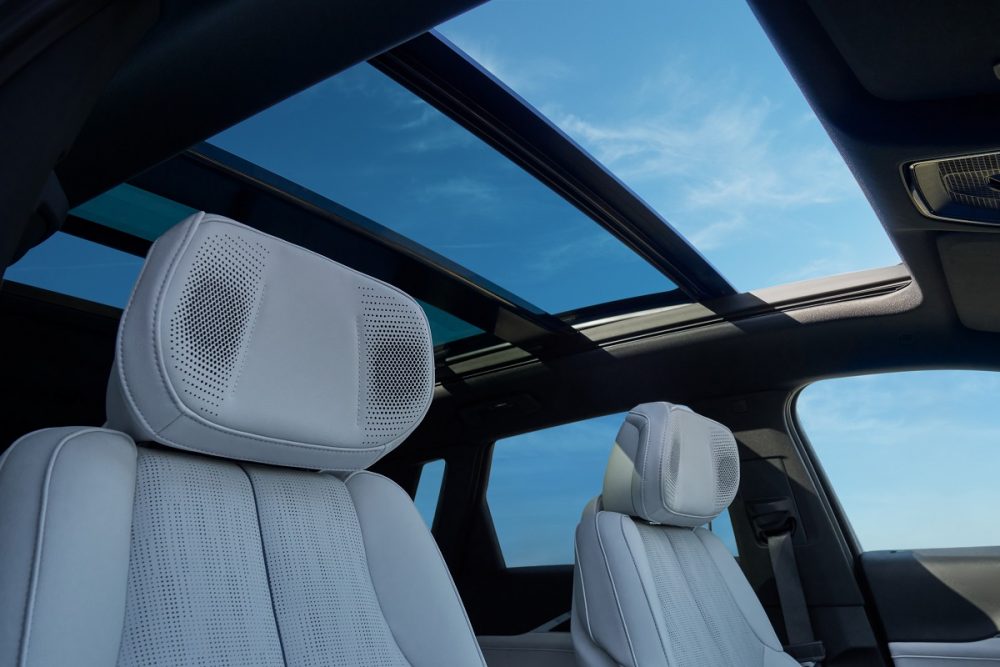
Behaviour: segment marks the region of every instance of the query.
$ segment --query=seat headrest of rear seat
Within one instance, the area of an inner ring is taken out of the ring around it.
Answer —
[[[178,224],[154,243],[121,320],[108,398],[108,426],[127,432],[137,440],[239,460],[310,469],[351,470],[366,468],[401,443],[423,419],[432,399],[434,379],[433,350],[428,323],[420,305],[402,291],[307,250],[220,216],[198,213]]]
[[[675,526],[694,527],[710,522],[730,505],[739,487],[739,463],[737,446],[732,432],[723,425],[697,414],[686,407],[663,402],[641,404],[629,412],[618,434],[606,471],[601,501],[602,509],[639,517],[651,522]]]

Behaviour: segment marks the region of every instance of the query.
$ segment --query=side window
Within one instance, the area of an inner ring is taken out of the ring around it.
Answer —
[[[5,279],[116,307],[124,307],[143,263],[143,258],[62,232],[57,232],[41,244],[31,249],[17,262],[7,269]]]
[[[726,509],[714,520],[707,527],[713,532],[734,556],[738,556],[738,549],[729,509]]]
[[[495,443],[487,494],[487,500],[506,565],[510,567],[572,563],[575,528],[586,503],[601,492],[604,472],[608,457],[624,415],[618,414],[573,423],[500,440]]]
[[[1000,468],[1000,419],[995,408],[1000,389],[1000,373],[975,371],[913,371],[820,381],[804,389],[796,405],[797,418],[847,515],[864,550],[874,550],[1000,545],[1000,523],[995,515],[1000,499],[997,472]]]
[[[429,528],[432,528],[442,487],[445,468],[445,463],[442,458],[424,463],[421,469],[414,501],[418,511]]]
[[[563,564],[572,564],[575,530],[585,505],[601,492],[605,468],[614,441],[625,415],[615,414],[529,433],[501,440],[495,444],[487,494],[487,501],[505,562],[508,567]],[[708,526],[735,556],[737,547],[728,509]]]

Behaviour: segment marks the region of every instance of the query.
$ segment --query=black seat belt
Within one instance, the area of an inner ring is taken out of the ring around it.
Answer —
[[[825,650],[822,642],[815,639],[802,586],[792,541],[796,526],[791,498],[783,498],[774,500],[751,503],[749,507],[753,524],[758,538],[767,544],[788,642],[783,650],[804,665],[819,665],[825,657]]]

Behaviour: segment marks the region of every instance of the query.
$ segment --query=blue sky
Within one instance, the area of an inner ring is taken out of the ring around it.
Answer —
[[[494,0],[442,26],[439,31],[502,79],[606,165],[676,227],[739,289],[749,290],[797,280],[898,263],[897,256],[860,189],[745,3],[735,1],[667,2],[660,0],[637,0],[627,3],[563,0]]]
[[[865,550],[1000,545],[1000,523],[995,515],[1000,499],[996,476],[1000,468],[1000,423],[995,404],[1000,392],[1000,373],[986,371],[938,370],[863,376],[822,381],[804,389],[797,410],[803,429],[824,468]]]
[[[636,0],[624,4],[591,0],[495,0],[441,26],[440,32],[481,63],[603,163],[685,235],[739,290],[750,290],[785,282],[898,263],[897,256],[859,187],[745,4],[734,1],[673,2]],[[671,289],[672,284],[570,205],[435,110],[369,66],[361,64],[221,133],[211,141],[406,235],[547,310],[557,312],[604,301]],[[996,506],[997,432],[988,400],[1000,387],[994,375],[955,372],[829,381],[808,389],[801,400],[804,424],[866,548],[1000,543],[1000,528],[987,509]],[[596,493],[619,420],[613,416],[500,442],[489,497],[509,563],[567,561],[575,523],[585,501]],[[9,270],[6,277],[108,303],[122,305],[140,267],[138,259],[59,233]],[[420,499],[425,513],[434,501],[427,491]]]

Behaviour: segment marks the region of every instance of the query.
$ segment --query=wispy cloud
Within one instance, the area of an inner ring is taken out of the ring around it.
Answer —
[[[448,179],[424,188],[417,193],[420,199],[426,202],[441,200],[446,200],[450,203],[461,202],[463,206],[474,205],[480,205],[493,202],[497,199],[497,194],[490,184],[468,177],[461,176]]]
[[[491,46],[481,41],[461,35],[454,35],[455,41],[462,44],[462,48],[469,56],[497,78],[519,94],[527,94],[543,88],[555,81],[573,76],[574,70],[565,62],[549,57],[512,57],[500,54]]]
[[[557,121],[568,133],[582,141],[598,158],[629,182],[662,182],[664,194],[676,197],[678,189],[670,186],[679,182],[680,199],[669,202],[672,209],[714,210],[783,209],[838,200],[850,194],[856,185],[834,148],[824,145],[805,146],[787,141],[773,125],[778,115],[774,106],[767,98],[744,98],[724,99],[706,113],[667,114],[656,116],[637,114],[609,123],[592,122],[573,114],[562,115]]]

